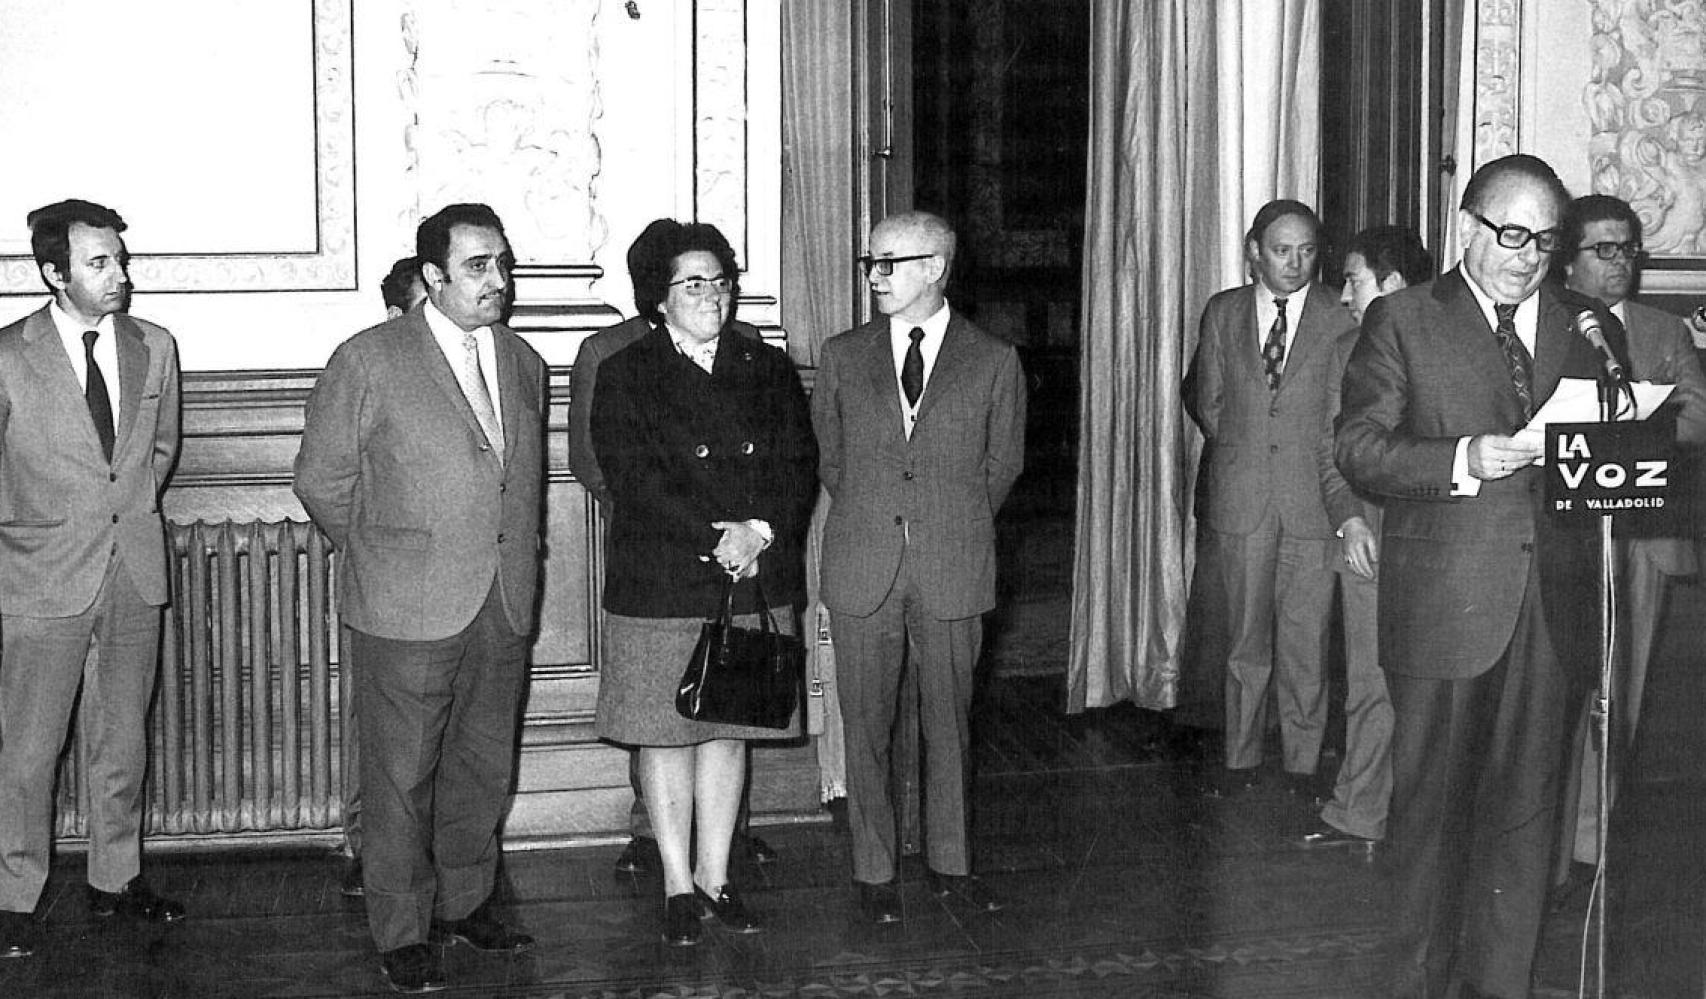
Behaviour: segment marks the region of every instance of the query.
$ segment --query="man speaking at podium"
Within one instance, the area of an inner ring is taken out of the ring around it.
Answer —
[[[1373,301],[1344,379],[1335,455],[1345,477],[1358,488],[1386,497],[1378,644],[1394,710],[1393,797],[1388,829],[1396,894],[1393,997],[1443,997],[1457,978],[1461,995],[1526,999],[1546,894],[1571,684],[1596,649],[1595,537],[1545,515],[1541,449],[1513,437],[1564,376],[1594,378],[1600,366],[1593,348],[1573,327],[1587,300],[1545,282],[1552,255],[1564,248],[1560,225],[1568,197],[1552,168],[1533,156],[1513,155],[1486,164],[1470,179],[1457,217],[1463,262],[1442,278]]]

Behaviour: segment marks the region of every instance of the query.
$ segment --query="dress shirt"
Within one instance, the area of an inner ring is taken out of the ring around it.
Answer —
[[[713,371],[719,338],[714,337],[703,343],[696,343],[665,322],[665,327],[672,342],[678,352],[708,374]]]
[[[1538,289],[1517,305],[1513,321],[1518,338],[1530,355],[1532,371],[1537,364],[1536,351],[1539,295]],[[1468,468],[1468,448],[1471,437],[1458,438],[1453,464],[1451,496],[1477,497],[1483,481],[1471,474]],[[1480,288],[1468,271],[1463,270],[1465,281],[1488,325],[1489,337],[1497,326],[1497,317],[1493,300]],[[1535,405],[1537,410],[1544,400],[1535,399]]]
[[[1281,297],[1286,298],[1286,326],[1284,346],[1284,357],[1288,362],[1298,330],[1303,309],[1311,284],[1307,283],[1292,293],[1283,296],[1274,292],[1258,281],[1255,286],[1256,310],[1255,342],[1258,355],[1264,349],[1268,335],[1279,312],[1274,300]]]
[[[494,337],[489,326],[482,326],[472,331],[463,330],[447,317],[429,300],[423,306],[423,311],[430,329],[466,398],[473,400],[472,386],[466,381],[464,335],[470,331],[475,336],[481,370],[500,430],[502,429],[502,401],[500,395]]]
[[[928,389],[929,381],[944,338],[950,315],[949,305],[945,301],[939,310],[921,322],[915,322],[895,316],[890,316],[890,334],[896,379],[897,393],[904,417],[904,431],[909,439],[917,419],[918,411]],[[899,388],[906,354],[911,345],[911,331],[916,328],[925,331],[920,346],[923,363],[922,388],[916,405],[908,403],[903,389]]]
[[[84,333],[93,328],[100,334],[96,342],[94,354],[108,389],[112,410],[116,418],[120,410],[121,385],[119,377],[114,320],[111,315],[104,316],[94,326],[86,325],[71,317],[54,300],[49,307],[49,311],[70,361],[81,389],[87,392],[87,378]]]

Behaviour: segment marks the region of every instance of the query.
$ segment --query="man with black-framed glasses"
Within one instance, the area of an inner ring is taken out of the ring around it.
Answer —
[[[861,263],[881,317],[826,342],[811,403],[822,481],[832,498],[822,541],[821,594],[831,616],[838,667],[838,692],[846,731],[848,806],[855,882],[864,919],[881,925],[901,921],[895,806],[890,785],[891,733],[901,690],[917,689],[925,773],[924,831],[928,882],[932,893],[974,912],[1001,908],[995,897],[972,873],[967,818],[968,715],[981,639],[981,616],[995,606],[995,515],[1022,469],[1026,398],[1015,347],[984,332],[948,304],[945,294],[956,246],[955,232],[937,215],[909,211],[876,225]],[[916,688],[901,685],[904,669],[916,676]]]
[[[1378,645],[1393,710],[1393,792],[1387,828],[1395,887],[1393,997],[1491,996],[1526,999],[1545,905],[1572,687],[1588,671],[1597,645],[1596,536],[1590,525],[1552,519],[1545,511],[1540,446],[1514,436],[1564,376],[1594,379],[1601,366],[1596,352],[1574,328],[1577,313],[1598,304],[1546,281],[1551,254],[1565,246],[1560,227],[1568,196],[1550,165],[1530,155],[1512,155],[1485,164],[1469,180],[1457,219],[1463,262],[1442,278],[1371,301],[1344,377],[1335,451],[1338,467],[1352,486],[1384,497]]]
[[[1675,410],[1677,443],[1696,446],[1706,442],[1706,383],[1688,329],[1679,316],[1631,300],[1638,286],[1643,224],[1630,205],[1615,197],[1597,194],[1576,199],[1566,212],[1563,234],[1571,252],[1558,255],[1557,268],[1568,288],[1602,301],[1622,323],[1627,335],[1631,378],[1676,386],[1665,408]],[[1619,775],[1634,745],[1648,665],[1655,645],[1668,579],[1695,574],[1699,566],[1685,519],[1648,515],[1617,541],[1627,598],[1624,611],[1630,637],[1628,657],[1615,662],[1616,686],[1613,695],[1611,798],[1615,800]],[[1559,871],[1566,891],[1589,884],[1598,855],[1598,756],[1588,719],[1588,703],[1580,704],[1571,760],[1574,769],[1565,771],[1566,802]]]

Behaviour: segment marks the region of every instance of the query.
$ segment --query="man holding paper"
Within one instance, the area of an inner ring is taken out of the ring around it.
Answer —
[[[1629,204],[1615,197],[1595,194],[1576,199],[1565,214],[1565,251],[1556,262],[1569,289],[1602,301],[1626,329],[1631,379],[1675,387],[1666,406],[1675,411],[1677,443],[1694,446],[1706,443],[1706,383],[1688,329],[1679,316],[1630,300],[1637,283],[1637,265],[1643,257],[1641,222]],[[1612,705],[1613,763],[1611,797],[1615,796],[1617,774],[1634,745],[1648,663],[1655,645],[1667,581],[1672,577],[1693,575],[1699,569],[1686,523],[1647,520],[1620,538],[1618,546],[1626,588],[1622,592],[1630,640],[1627,660],[1618,662]],[[1593,864],[1598,857],[1598,756],[1583,707],[1571,763],[1580,765],[1566,774],[1566,789],[1577,805],[1564,811],[1563,850],[1580,865]],[[1574,883],[1586,883],[1593,869],[1579,865],[1571,873]]]
[[[1552,168],[1535,157],[1515,154],[1486,164],[1470,179],[1458,217],[1463,263],[1440,279],[1372,301],[1345,376],[1336,443],[1337,464],[1353,486],[1386,497],[1382,537],[1379,649],[1394,711],[1393,794],[1388,829],[1395,875],[1397,944],[1391,996],[1440,997],[1460,978],[1463,996],[1527,997],[1545,897],[1571,682],[1595,647],[1594,535],[1551,520],[1544,512],[1540,445],[1514,436],[1563,376],[1594,378],[1600,363],[1573,323],[1586,300],[1545,282],[1551,256],[1564,247],[1560,224],[1567,197]]]

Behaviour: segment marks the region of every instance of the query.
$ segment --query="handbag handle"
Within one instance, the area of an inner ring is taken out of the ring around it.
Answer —
[[[732,606],[735,587],[740,581],[730,576],[725,585],[718,621],[724,626],[725,634],[732,625],[733,617]],[[756,588],[761,611],[760,630],[766,634],[774,632],[772,612],[759,577],[753,576],[753,581]]]

